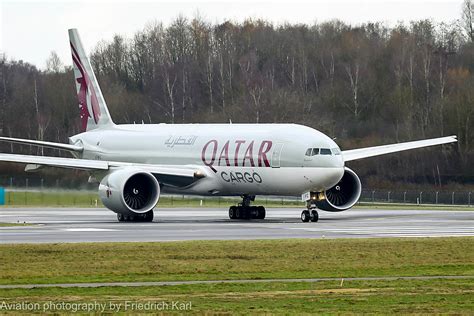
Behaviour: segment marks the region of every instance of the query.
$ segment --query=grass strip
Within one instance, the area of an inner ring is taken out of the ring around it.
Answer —
[[[6,223],[0,222],[0,227],[9,227],[26,226],[31,226],[35,224],[23,223]]]
[[[437,275],[474,275],[474,237],[455,238],[355,239],[318,240],[312,239],[215,241],[196,241],[145,243],[122,243],[8,244],[0,245],[0,284],[17,284],[149,281],[244,279],[343,277],[396,276]]]
[[[39,310],[25,311],[11,311],[15,314],[43,313],[42,308],[51,302],[55,303],[66,302],[79,304],[84,303],[98,302],[105,305],[105,312],[112,312],[111,305],[120,306],[121,314],[135,312],[155,314],[159,312],[183,314],[183,311],[171,309],[172,303],[176,301],[189,304],[190,308],[185,313],[198,314],[283,314],[287,315],[324,314],[448,314],[471,314],[474,309],[474,291],[472,281],[468,280],[397,280],[393,281],[349,281],[342,284],[338,282],[300,283],[221,284],[205,285],[189,285],[133,288],[107,287],[91,289],[82,289],[78,288],[68,289],[56,288],[25,290],[0,290],[0,300],[7,303],[26,302],[39,305]],[[133,310],[132,303],[148,303],[155,303],[156,308],[149,310]],[[68,314],[72,310],[54,310],[59,314]],[[167,305],[168,309],[159,310],[158,307]],[[2,309],[2,313],[9,313]]]

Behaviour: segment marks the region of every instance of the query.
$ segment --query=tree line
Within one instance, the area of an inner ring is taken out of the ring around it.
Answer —
[[[353,26],[337,20],[310,25],[302,24],[275,25],[265,20],[247,20],[241,23],[228,21],[220,24],[212,24],[199,17],[191,19],[179,16],[167,27],[157,22],[149,23],[129,39],[118,34],[110,41],[102,41],[91,52],[91,61],[115,123],[226,123],[230,122],[267,123],[293,122],[313,127],[336,139],[343,149],[457,134],[459,140],[457,144],[350,163],[371,187],[389,186],[399,182],[412,182],[441,186],[452,182],[473,183],[472,162],[474,158],[474,59],[473,7],[471,0],[465,0],[461,19],[450,24],[422,20],[390,27],[382,23],[369,23]],[[79,113],[71,66],[65,66],[53,51],[47,62],[47,68],[43,71],[25,62],[8,59],[4,56],[0,62],[0,135],[65,142],[69,136],[79,132]],[[11,144],[0,144],[3,152],[51,154],[55,152]]]

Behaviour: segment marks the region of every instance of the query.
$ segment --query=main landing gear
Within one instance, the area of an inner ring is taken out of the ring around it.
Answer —
[[[242,196],[243,200],[238,206],[231,206],[229,209],[229,219],[264,219],[266,214],[265,208],[262,206],[250,206],[250,202],[255,200],[255,196],[244,195]]]
[[[152,222],[154,217],[154,215],[153,210],[151,210],[147,212],[142,214],[134,214],[132,215],[117,213],[117,218],[119,222]]]
[[[313,192],[311,192],[309,198],[306,203],[307,203],[307,209],[302,211],[301,216],[302,223],[303,222],[310,222],[308,221],[314,222],[318,222],[319,218],[319,216],[315,202],[319,198],[319,193]]]

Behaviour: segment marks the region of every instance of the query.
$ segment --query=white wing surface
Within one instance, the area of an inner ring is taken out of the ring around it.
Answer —
[[[397,152],[430,146],[450,143],[457,142],[456,136],[450,136],[438,138],[430,139],[408,142],[386,145],[356,149],[341,151],[345,162],[376,156]]]
[[[0,141],[10,142],[15,143],[26,145],[31,145],[35,146],[52,148],[57,149],[64,150],[68,151],[81,152],[83,151],[83,147],[75,145],[60,143],[51,142],[45,141],[41,141],[26,139],[15,138],[5,137],[0,137]]]
[[[69,158],[55,157],[45,156],[21,155],[13,154],[6,154],[0,153],[0,161],[30,164],[34,164],[55,167],[76,169],[87,170],[108,170],[109,166],[108,162],[104,161]]]
[[[43,156],[7,154],[0,154],[0,161],[18,163],[40,165],[54,167],[76,169],[91,171],[108,170],[129,167],[139,168],[140,170],[147,171],[155,175],[160,182],[175,186],[187,185],[205,176],[205,172],[197,166],[172,166],[166,165],[166,166],[151,164],[132,163],[108,161],[81,159]]]

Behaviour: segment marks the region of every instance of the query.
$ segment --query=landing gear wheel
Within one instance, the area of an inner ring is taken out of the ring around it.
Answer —
[[[125,219],[124,220],[124,215],[120,213],[117,213],[117,219],[119,222],[123,222]]]
[[[257,219],[264,219],[266,215],[266,211],[264,207],[262,206],[258,206],[257,209],[257,214],[258,212]]]
[[[308,210],[303,210],[301,214],[301,220],[304,222],[309,222],[310,218],[310,214]]]
[[[235,217],[236,219],[240,219],[243,217],[241,217],[242,215],[240,207],[236,207],[235,213]]]
[[[243,219],[248,219],[252,217],[251,210],[250,206],[249,208],[243,207],[239,207],[240,211],[240,218]]]
[[[154,213],[153,210],[151,210],[149,211],[144,214],[143,215],[143,221],[146,222],[152,222],[154,217]]]
[[[311,222],[318,222],[319,218],[319,215],[317,211],[316,210],[312,210],[311,213]]]
[[[232,219],[236,219],[236,208],[235,206],[231,206],[229,209],[229,218]]]

